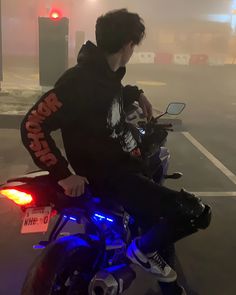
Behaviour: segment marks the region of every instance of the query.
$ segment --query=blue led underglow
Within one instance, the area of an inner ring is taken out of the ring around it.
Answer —
[[[68,218],[73,221],[77,221],[76,218],[70,217]]]
[[[94,216],[100,218],[101,219],[105,219],[105,216],[103,216],[99,214],[94,214]]]
[[[70,249],[81,246],[87,246],[87,247],[89,246],[88,242],[79,237],[73,236],[74,235],[70,236],[63,237],[57,240],[60,242],[66,241],[70,241],[70,243],[68,243],[68,247],[67,250],[70,251]]]
[[[77,221],[77,219],[73,217],[68,217],[67,215],[63,215],[64,218],[68,218],[72,221]]]
[[[38,245],[33,245],[33,249],[44,249],[46,246],[41,245],[37,244]]]
[[[95,235],[89,234],[88,236],[94,241],[99,241],[99,237]]]
[[[101,201],[101,199],[96,197],[93,197],[93,202],[96,203],[100,203]]]
[[[97,219],[98,217],[99,221],[105,221],[105,220],[110,222],[114,222],[114,220],[110,218],[104,216],[100,214],[95,213],[94,216],[95,219]]]
[[[126,267],[128,265],[124,264],[119,264],[121,265],[117,265],[106,268],[107,271],[110,272],[114,272],[118,270]]]

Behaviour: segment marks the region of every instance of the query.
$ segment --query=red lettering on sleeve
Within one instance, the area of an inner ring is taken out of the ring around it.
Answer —
[[[35,155],[37,158],[45,155],[49,153],[50,151],[50,149],[48,148],[44,148],[46,149],[41,149],[37,152],[35,152]]]
[[[55,156],[56,155],[51,154],[53,153],[49,153],[45,155],[40,157],[40,160],[48,167],[55,165],[58,161]]]
[[[45,119],[45,117],[39,115],[36,110],[33,110],[30,115],[29,114],[28,120],[39,123],[42,123]]]
[[[41,126],[39,125],[40,124],[29,120],[28,120],[25,125],[26,129],[30,132],[35,134],[36,133],[40,132],[41,130]]]
[[[41,125],[47,117],[48,117],[53,113],[51,112],[55,112],[64,105],[59,101],[55,93],[51,93],[46,96],[43,101],[39,103],[36,110],[32,110],[28,117],[28,119],[25,125],[27,132],[28,130],[27,136],[31,141],[29,147],[34,153],[36,157],[48,167],[55,165],[58,161],[55,155],[52,153],[43,133]]]
[[[38,151],[42,148],[41,144],[40,139],[44,139],[44,134],[42,133],[35,134],[31,133],[28,133],[27,137],[30,139],[32,139],[32,142],[31,142],[29,147],[31,147],[29,148],[35,152]]]
[[[38,106],[37,112],[41,115],[46,116],[44,117],[48,117],[50,116],[52,112],[51,111],[48,107],[45,102],[41,102]]]
[[[40,141],[41,144],[43,148],[48,148],[49,147],[47,142],[44,140],[45,141]]]
[[[56,112],[59,108],[61,108],[63,104],[59,101],[55,93],[52,93],[48,95],[45,99],[45,101],[47,105],[50,109],[52,112]]]

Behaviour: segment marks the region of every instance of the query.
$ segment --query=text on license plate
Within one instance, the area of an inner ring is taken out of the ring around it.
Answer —
[[[26,209],[21,229],[21,233],[28,233],[45,232],[47,231],[50,219],[51,211],[51,207],[49,206],[47,207],[42,207],[30,208]]]

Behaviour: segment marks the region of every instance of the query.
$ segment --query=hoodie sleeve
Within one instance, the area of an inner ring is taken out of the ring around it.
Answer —
[[[49,172],[56,180],[60,180],[69,176],[72,174],[68,167],[68,163],[59,150],[50,134],[53,131],[61,128],[65,122],[66,117],[65,112],[67,101],[62,99],[57,96],[55,89],[53,89],[42,96],[39,100],[29,111],[26,115],[21,124],[21,136],[23,144],[29,152],[33,160],[38,167]]]
[[[137,86],[125,85],[127,86],[122,86],[123,92],[123,100],[124,110],[127,110],[130,106],[131,105],[138,99],[141,93],[143,93],[143,90],[138,88]]]

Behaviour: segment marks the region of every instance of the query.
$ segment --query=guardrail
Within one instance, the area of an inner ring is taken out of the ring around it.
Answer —
[[[168,65],[175,64],[173,65],[191,66],[204,65],[215,66],[219,66],[232,64],[236,64],[236,57],[231,57],[223,55],[210,55],[203,53],[196,53],[192,54],[184,53],[178,53],[174,54],[167,52],[152,52],[146,51],[148,52],[138,52],[134,53],[130,60],[129,64],[153,64]]]

